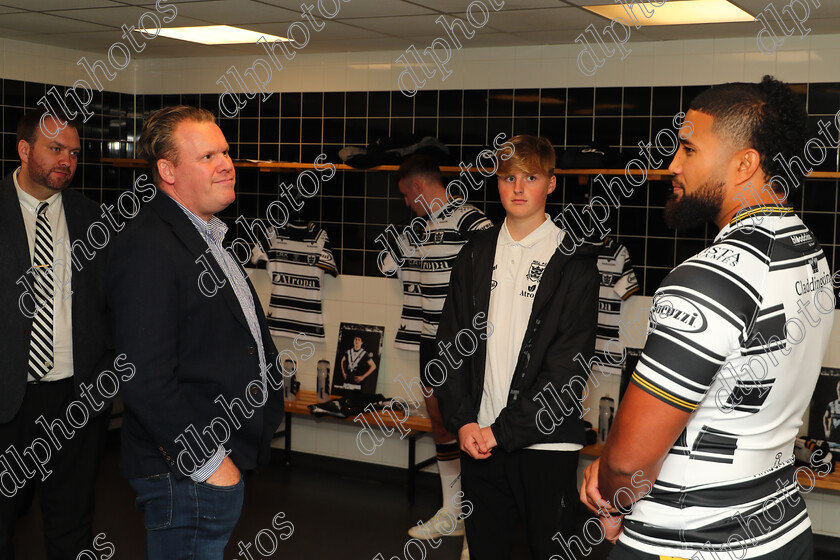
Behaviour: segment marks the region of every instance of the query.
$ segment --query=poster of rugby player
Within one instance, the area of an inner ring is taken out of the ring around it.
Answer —
[[[384,327],[347,323],[340,323],[336,359],[336,365],[331,392],[334,395],[347,395],[356,392],[364,394],[375,394],[380,365],[384,335]]]
[[[808,436],[815,439],[826,439],[833,453],[840,451],[840,369],[823,367],[821,370],[812,399],[809,414],[809,425]]]

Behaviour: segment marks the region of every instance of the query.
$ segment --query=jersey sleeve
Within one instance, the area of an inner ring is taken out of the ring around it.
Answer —
[[[494,224],[478,209],[468,204],[458,223],[458,228],[460,232],[467,232],[488,229]]]
[[[755,320],[760,304],[759,293],[754,286],[760,287],[766,277],[767,264],[759,258],[747,254],[735,267],[720,263],[701,254],[676,267],[666,278],[653,297],[650,315],[649,335],[643,353],[631,378],[632,383],[662,401],[686,412],[695,411],[727,358],[738,351],[747,332]]]
[[[631,263],[629,252],[626,247],[621,246],[618,256],[619,260],[622,261],[622,271],[620,277],[613,287],[616,294],[620,299],[625,300],[633,294],[638,291],[639,287],[637,279]]]
[[[252,249],[251,254],[250,264],[255,265],[261,262],[268,262],[269,258],[259,243],[255,243]]]
[[[328,237],[327,232],[323,229],[318,236],[321,238],[322,244],[317,266],[333,276],[337,278],[338,274],[337,267]]]

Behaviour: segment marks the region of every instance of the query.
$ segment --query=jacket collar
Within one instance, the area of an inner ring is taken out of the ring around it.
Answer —
[[[204,254],[203,262],[212,269],[212,273],[215,278],[224,280],[224,284],[219,291],[237,320],[250,332],[250,328],[245,317],[238,299],[223,271],[210,251],[208,245],[196,227],[175,200],[161,191],[146,204],[157,213],[160,218],[172,228],[173,232],[185,246],[195,261]],[[246,275],[245,280],[251,290],[256,305],[259,301]]]

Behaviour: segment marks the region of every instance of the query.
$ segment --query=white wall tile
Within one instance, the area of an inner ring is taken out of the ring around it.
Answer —
[[[747,81],[760,81],[764,75],[768,74],[773,75],[776,73],[776,53],[768,55],[764,53],[756,51],[757,52],[745,52],[744,73],[743,79]]]
[[[807,82],[809,71],[809,54],[807,50],[789,51],[780,51],[777,52],[777,69],[776,78],[784,81],[793,82]]]
[[[709,83],[720,83],[740,81],[743,80],[745,56],[744,52],[716,52],[714,56],[713,65],[713,80]]]

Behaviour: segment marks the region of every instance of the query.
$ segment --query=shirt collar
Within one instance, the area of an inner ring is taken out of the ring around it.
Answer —
[[[199,232],[206,238],[208,237],[218,244],[222,243],[228,228],[218,217],[213,216],[209,222],[198,216],[179,202],[173,198],[173,199],[184,212]]]
[[[44,201],[39,200],[22,189],[18,181],[18,175],[22,167],[18,167],[13,173],[13,179],[19,201],[23,205],[25,209],[33,214],[37,214],[37,210],[42,202],[47,202],[48,206],[48,211],[52,208],[55,203],[60,200],[61,192],[59,192],[51,196]]]
[[[741,209],[736,214],[729,223],[729,225],[734,226],[740,222],[752,216],[759,215],[762,217],[769,216],[773,216],[784,217],[793,211],[792,206],[762,205],[757,205]]]
[[[462,197],[452,197],[447,200],[446,204],[438,208],[437,210],[432,212],[431,215],[426,215],[427,222],[432,218],[436,218],[442,214],[450,209],[456,201],[462,200]],[[459,206],[466,203],[466,200],[458,204]]]
[[[517,245],[528,248],[532,247],[550,235],[555,234],[561,230],[553,223],[550,214],[545,214],[546,220],[540,226],[530,233],[524,238],[518,241],[513,240],[507,227],[507,219],[504,221],[500,231],[497,244],[502,245]]]

